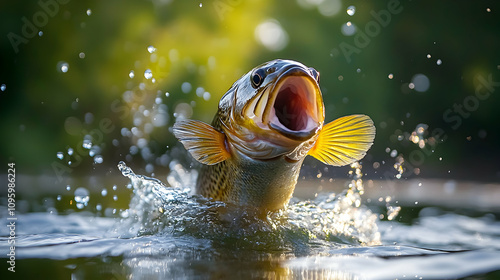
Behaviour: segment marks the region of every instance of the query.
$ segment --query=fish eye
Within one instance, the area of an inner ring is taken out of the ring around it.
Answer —
[[[262,69],[258,69],[252,73],[251,80],[252,85],[254,88],[258,88],[263,82],[266,76],[266,74],[264,70]]]
[[[309,68],[310,72],[316,81],[319,83],[319,81],[320,75],[318,71],[313,68]]]

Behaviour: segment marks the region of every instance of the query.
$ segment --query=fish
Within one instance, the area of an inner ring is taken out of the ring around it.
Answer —
[[[195,160],[202,164],[199,173],[194,192],[211,199],[273,212],[286,208],[293,194],[304,159],[308,156],[312,156],[324,164],[332,166],[344,166],[361,160],[372,145],[375,137],[375,127],[370,117],[360,114],[341,117],[325,125],[325,108],[319,84],[320,72],[297,61],[282,59],[276,59],[257,66],[237,80],[221,98],[218,105],[218,109],[211,124],[196,120],[187,119],[176,121],[173,127],[173,133]]]

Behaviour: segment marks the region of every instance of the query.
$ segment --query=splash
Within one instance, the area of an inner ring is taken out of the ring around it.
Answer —
[[[292,201],[286,209],[275,213],[270,212],[263,215],[255,210],[213,200],[191,193],[197,175],[196,171],[187,170],[174,161],[171,165],[172,172],[168,177],[169,186],[156,179],[136,174],[124,163],[120,162],[118,167],[122,174],[130,179],[134,193],[128,212],[128,218],[122,222],[131,235],[158,235],[191,236],[209,240],[214,243],[242,248],[297,250],[297,247],[306,247],[310,250],[315,247],[314,244],[323,243],[327,246],[340,247],[355,245],[380,245],[380,236],[377,225],[378,217],[361,204],[361,195],[364,191],[361,179],[361,166],[357,166],[355,176],[349,189],[339,195],[327,194],[319,197],[312,201]]]

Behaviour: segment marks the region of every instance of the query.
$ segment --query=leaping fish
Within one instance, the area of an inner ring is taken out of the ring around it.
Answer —
[[[274,211],[285,208],[293,194],[302,164],[307,154],[328,165],[339,166],[350,164],[363,158],[373,142],[375,135],[375,128],[371,119],[365,115],[356,115],[344,116],[324,125],[324,105],[319,85],[319,72],[296,61],[277,59],[258,66],[237,80],[221,99],[218,106],[218,110],[211,125],[197,120],[182,120],[174,124],[173,133],[195,159],[202,164],[196,187],[196,193],[213,199],[270,211]]]

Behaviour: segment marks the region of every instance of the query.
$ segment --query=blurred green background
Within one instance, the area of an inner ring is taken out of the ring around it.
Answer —
[[[1,130],[0,157],[6,173],[6,162],[16,162],[17,173],[56,176],[86,176],[116,172],[116,164],[122,159],[139,172],[165,174],[172,158],[188,158],[169,130],[177,117],[181,115],[210,122],[220,98],[233,82],[256,65],[277,58],[295,59],[320,71],[327,121],[349,114],[360,113],[369,115],[378,127],[375,143],[363,163],[367,176],[377,179],[396,175],[394,164],[402,163],[403,178],[422,177],[492,181],[500,181],[499,109],[500,75],[500,5],[494,1],[366,1],[314,0],[279,1],[249,0],[182,1],[178,0],[112,0],[104,1],[42,0],[38,1],[3,1],[0,5],[0,85],[0,124]],[[322,166],[314,160],[307,160],[314,172]],[[345,169],[330,171],[345,175]],[[424,132],[415,128],[423,123]]]

